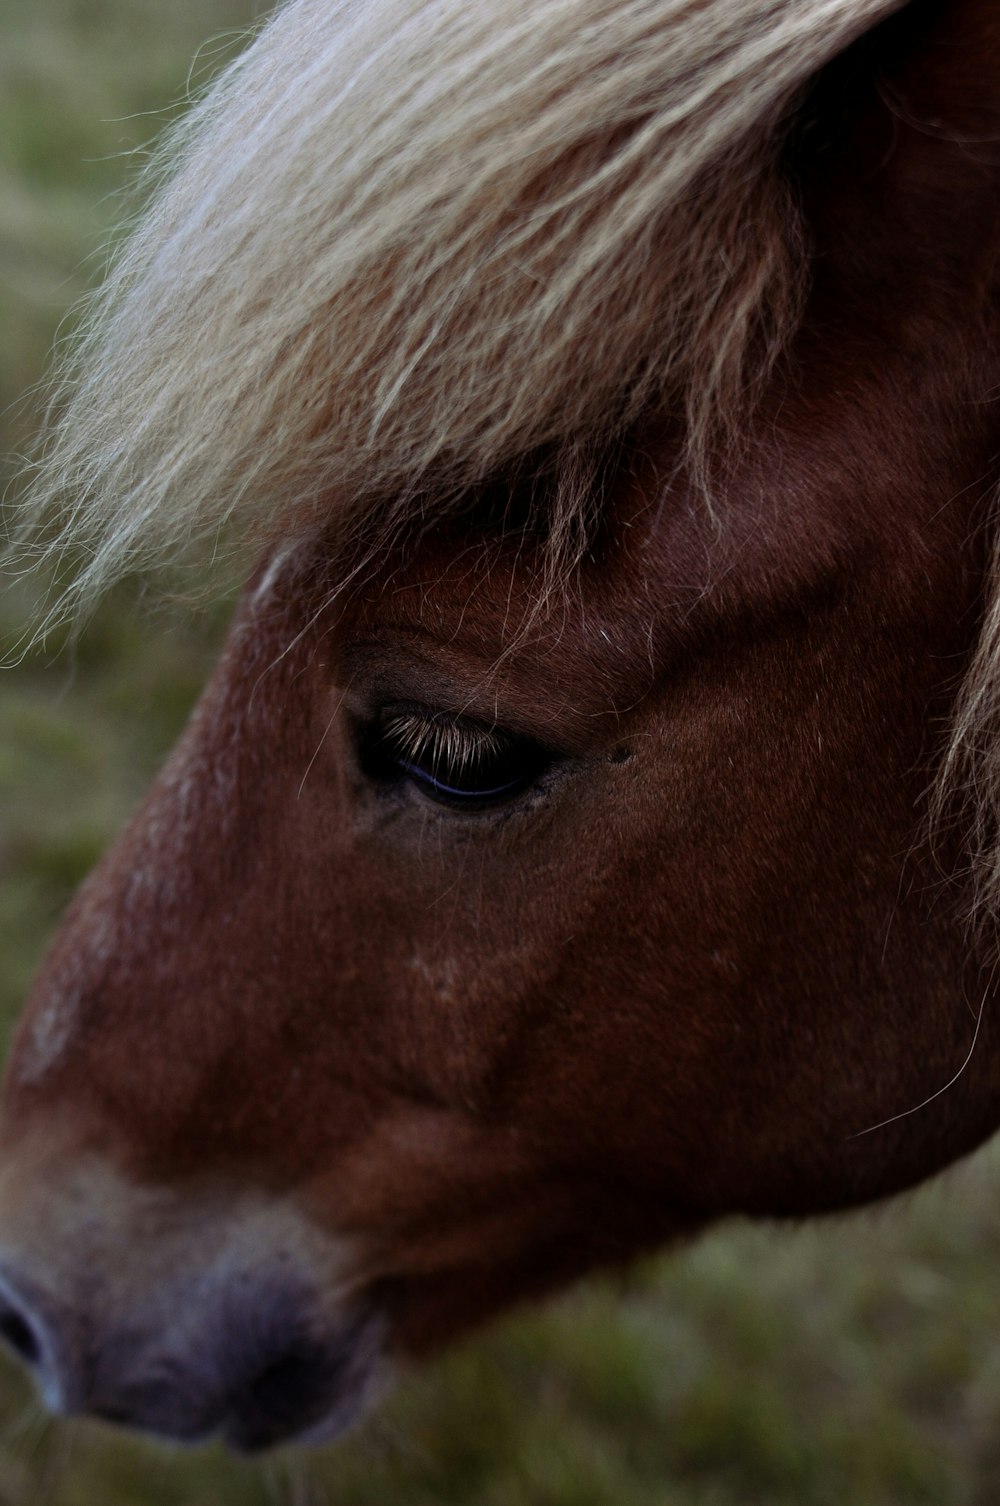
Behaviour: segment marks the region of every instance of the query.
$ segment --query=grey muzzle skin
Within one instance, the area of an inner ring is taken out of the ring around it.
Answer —
[[[385,1385],[385,1322],[372,1302],[351,1292],[343,1276],[345,1248],[313,1228],[290,1204],[242,1198],[239,1205],[213,1209],[206,1193],[188,1207],[172,1197],[135,1194],[102,1171],[92,1200],[75,1195],[62,1204],[63,1215],[86,1208],[86,1216],[61,1229],[59,1194],[48,1189],[34,1228],[29,1208],[5,1209],[0,1189],[0,1337],[30,1370],[45,1406],[58,1415],[88,1415],[183,1443],[219,1436],[236,1451],[253,1453],[290,1440],[317,1442],[335,1436],[353,1423]]]

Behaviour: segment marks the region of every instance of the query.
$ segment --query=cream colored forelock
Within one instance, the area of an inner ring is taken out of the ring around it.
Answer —
[[[340,518],[348,529],[449,501],[542,447],[561,457],[550,522],[557,537],[585,507],[580,465],[656,399],[684,417],[687,462],[698,472],[795,326],[801,285],[795,216],[777,166],[789,113],[805,83],[851,40],[898,7],[900,0],[290,0],[168,139],[155,168],[156,193],[86,318],[82,341],[52,384],[58,419],[34,477],[21,539],[48,528],[46,548],[70,547],[86,561],[74,591],[84,599],[129,568],[163,560],[233,525],[237,536],[279,535]]]

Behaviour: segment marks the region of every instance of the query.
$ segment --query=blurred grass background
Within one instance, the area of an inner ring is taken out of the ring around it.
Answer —
[[[1000,1506],[1000,1155],[989,1148],[943,1181],[883,1210],[797,1229],[726,1228],[683,1255],[646,1264],[624,1280],[595,1282],[540,1313],[521,1314],[406,1384],[357,1439],[333,1449],[246,1465],[214,1450],[176,1451],[84,1423],[54,1424],[44,1419],[14,1366],[0,1367],[0,1506],[469,1506]],[[100,272],[106,238],[121,208],[116,192],[175,103],[231,54],[256,8],[245,0],[0,0],[0,454],[15,455],[39,419],[30,390],[69,305]],[[6,1036],[48,933],[77,882],[116,831],[182,724],[220,636],[227,607],[160,617],[125,591],[108,602],[73,651],[36,653],[0,673],[0,1034]],[[8,580],[0,600],[0,632],[13,644],[38,609],[36,585]]]

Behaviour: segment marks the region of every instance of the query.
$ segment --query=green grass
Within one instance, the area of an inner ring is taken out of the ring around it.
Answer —
[[[646,1264],[624,1281],[593,1283],[543,1311],[518,1315],[403,1385],[359,1437],[338,1448],[248,1466],[211,1449],[185,1453],[122,1437],[93,1424],[53,1425],[43,1420],[16,1368],[0,1367],[0,1506],[597,1506],[994,1506],[1000,1499],[1000,1155],[988,1149],[942,1182],[882,1212],[796,1229],[727,1228],[682,1255]],[[21,448],[37,416],[32,399],[10,406],[34,382],[65,309],[97,269],[127,162],[186,89],[190,57],[206,38],[223,37],[200,54],[202,71],[232,48],[232,31],[252,18],[253,6],[236,0],[0,0],[3,130],[0,134],[0,452]],[[179,729],[212,657],[226,610],[157,618],[125,593],[107,603],[73,652],[31,656],[0,674],[0,1034],[7,1035],[48,933],[77,882],[121,824]],[[29,584],[8,585],[0,605],[0,629],[12,643],[38,610]]]
[[[137,157],[180,98],[196,87],[218,58],[235,47],[235,31],[253,17],[254,7],[245,0],[169,0],[2,0],[0,68],[0,325],[4,336],[0,375],[0,411],[6,416],[4,451],[25,440],[35,417],[32,405],[18,401],[39,376],[52,338],[71,304],[97,274],[116,210],[113,200]],[[200,56],[189,76],[189,64],[197,48]]]

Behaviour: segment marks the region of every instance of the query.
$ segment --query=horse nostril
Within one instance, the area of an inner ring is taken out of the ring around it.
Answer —
[[[6,1306],[0,1309],[0,1336],[15,1353],[29,1365],[36,1365],[41,1357],[41,1345],[37,1334],[30,1322],[24,1315],[12,1307]]]
[[[64,1412],[78,1406],[77,1384],[78,1380],[74,1343],[74,1327],[71,1313],[33,1285],[17,1279],[17,1285],[5,1271],[0,1278],[0,1342],[32,1370],[35,1383],[50,1410]]]

